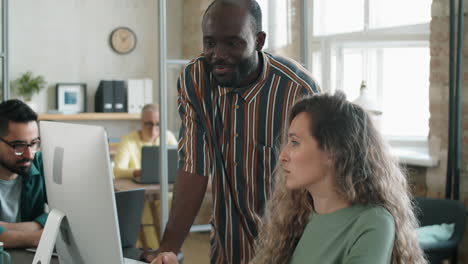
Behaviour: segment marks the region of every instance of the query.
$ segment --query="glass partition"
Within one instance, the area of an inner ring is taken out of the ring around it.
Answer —
[[[1,101],[7,100],[9,97],[9,90],[8,67],[8,9],[8,0],[0,0],[0,38],[1,36],[0,43],[0,95]]]
[[[169,64],[167,70],[167,104],[168,128],[178,139],[181,122],[178,111],[177,98],[177,84],[178,78],[185,65]]]
[[[0,86],[0,99],[1,97],[3,102],[5,100],[8,99],[4,97],[4,89],[2,88],[6,87],[4,85],[4,61],[3,57],[0,57],[0,81],[1,79]]]

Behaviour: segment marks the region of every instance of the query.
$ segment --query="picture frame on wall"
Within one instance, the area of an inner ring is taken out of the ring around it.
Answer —
[[[56,83],[56,104],[58,112],[67,113],[75,113],[86,112],[87,101],[86,88],[86,83]]]

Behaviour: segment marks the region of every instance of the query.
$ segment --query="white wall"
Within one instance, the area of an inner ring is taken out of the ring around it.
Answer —
[[[100,79],[153,78],[156,89],[158,85],[158,15],[158,1],[141,0],[16,0],[10,2],[10,79],[15,79],[22,73],[29,70],[36,74],[43,75],[48,83],[48,89],[35,96],[34,100],[38,106],[38,112],[44,112],[50,109],[55,109],[55,83],[60,82],[86,82],[88,92],[88,111],[94,111],[94,95]],[[117,26],[125,26],[130,28],[137,34],[137,45],[135,50],[129,54],[119,55],[112,50],[109,44],[109,35]]]
[[[61,82],[85,82],[87,86],[88,113],[94,111],[94,95],[100,80],[105,79],[153,78],[155,100],[159,99],[159,0],[15,0],[10,2],[10,79],[14,80],[22,73],[28,71],[44,76],[49,87],[33,98],[39,114],[55,108],[55,84]],[[180,57],[182,44],[182,0],[167,0],[167,44],[168,57],[172,59]],[[120,26],[130,27],[137,34],[137,45],[134,51],[125,55],[116,54],[109,45],[109,38],[111,31]],[[168,83],[168,111],[169,129],[177,134],[179,125],[176,103],[176,83]],[[122,126],[122,131],[117,131],[116,134],[122,134],[129,130],[128,126]]]

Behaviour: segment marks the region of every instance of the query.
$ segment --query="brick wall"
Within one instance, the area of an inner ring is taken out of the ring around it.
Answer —
[[[183,37],[183,47],[182,54],[185,59],[191,59],[199,55],[202,51],[202,34],[201,27],[202,19],[204,12],[209,5],[213,0],[184,0],[184,4],[183,11],[184,14],[183,19],[184,30]]]
[[[184,0],[183,7],[183,31],[184,29],[183,37],[183,47],[182,54],[185,59],[191,59],[193,58],[202,52],[202,34],[201,27],[202,17],[205,10],[212,1],[213,0]],[[299,61],[300,59],[300,45],[301,41],[300,30],[300,21],[301,15],[300,4],[300,0],[291,0],[290,13],[291,20],[292,40],[289,45],[281,47],[273,47],[268,51],[273,54],[286,56]],[[267,39],[269,36],[269,32],[267,32]]]
[[[440,167],[428,169],[426,175],[426,180],[423,188],[420,183],[419,189],[424,188],[426,189],[427,196],[443,198],[445,191],[445,184],[447,157],[448,133],[449,72],[449,0],[433,0],[430,42],[431,61],[430,66],[430,111],[431,115],[430,120],[430,137],[432,141],[440,142],[440,148],[435,150],[441,159],[441,163]],[[461,182],[460,193],[461,199],[468,207],[468,175],[467,171],[468,157],[468,67],[464,66],[463,84],[462,93],[463,100],[462,124],[463,128],[462,137],[462,145]],[[468,232],[465,232],[465,237],[460,248],[460,263],[468,263]],[[465,37],[463,51],[463,60],[465,63],[468,59],[468,19],[465,15],[464,32]]]

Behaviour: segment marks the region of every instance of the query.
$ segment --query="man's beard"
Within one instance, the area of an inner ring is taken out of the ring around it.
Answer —
[[[33,161],[31,159],[25,158],[22,159],[15,162],[15,164],[9,164],[4,160],[0,157],[0,166],[1,166],[5,168],[11,172],[21,175],[23,175],[28,174],[31,168],[31,165],[27,166],[22,166],[16,164]]]
[[[234,70],[232,75],[229,80],[224,80],[220,78],[215,74],[212,74],[216,80],[218,85],[225,87],[229,87],[233,88],[240,87],[240,83],[247,78],[250,74],[256,70],[255,63],[255,57],[249,57],[239,62],[238,64],[234,65]],[[223,61],[217,61],[212,64],[209,64],[209,68],[210,72],[213,72],[213,65],[222,64],[228,64]],[[257,56],[257,54],[254,55]]]

